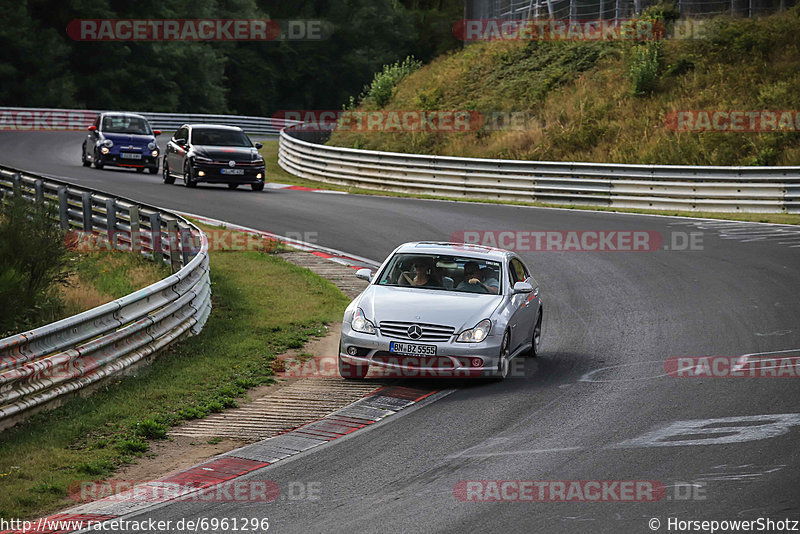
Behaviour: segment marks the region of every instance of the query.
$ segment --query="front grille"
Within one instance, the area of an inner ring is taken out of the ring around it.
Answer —
[[[383,336],[399,339],[410,340],[414,342],[434,342],[449,341],[454,333],[454,327],[422,323],[389,321],[380,322],[379,328]],[[419,338],[413,339],[408,335],[408,328],[415,325],[422,329],[422,334]]]

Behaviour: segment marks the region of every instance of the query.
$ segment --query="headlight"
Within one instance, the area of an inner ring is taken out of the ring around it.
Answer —
[[[263,157],[257,157],[253,159],[252,162],[258,164],[263,164],[264,162],[264,161]]]
[[[109,149],[105,146],[104,146],[100,148],[102,154],[107,154],[109,153]]]
[[[354,330],[358,332],[370,334],[374,334],[376,331],[374,324],[368,320],[367,320],[363,311],[361,308],[357,308],[352,319],[351,326]]]
[[[111,139],[106,139],[101,143],[106,147],[112,147],[114,143],[113,142]]]
[[[491,321],[488,319],[484,319],[471,329],[465,330],[459,335],[456,341],[458,342],[477,343],[483,341],[488,335],[491,329]]]
[[[150,142],[149,144],[148,142],[147,148],[151,150],[155,150],[157,146],[155,142]]]
[[[213,160],[209,158],[196,155],[195,155],[194,159],[196,162],[207,163],[211,163],[214,161]]]

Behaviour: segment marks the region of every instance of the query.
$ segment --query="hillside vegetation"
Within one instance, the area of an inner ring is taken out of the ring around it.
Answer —
[[[357,106],[363,110],[429,110],[528,111],[536,118],[523,129],[498,131],[486,128],[464,133],[407,132],[403,133],[335,132],[329,144],[370,149],[431,154],[537,160],[716,165],[800,165],[800,126],[767,133],[722,132],[676,132],[664,126],[668,113],[681,110],[800,110],[800,10],[795,8],[787,12],[762,19],[719,18],[705,22],[706,38],[639,42],[481,42],[447,54],[401,79],[383,107],[367,96]],[[671,21],[676,14],[663,7],[642,15]]]

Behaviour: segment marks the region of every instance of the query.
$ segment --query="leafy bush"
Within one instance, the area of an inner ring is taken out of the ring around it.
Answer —
[[[366,90],[366,94],[363,100],[370,100],[375,103],[378,107],[382,107],[388,103],[392,96],[395,87],[401,80],[421,67],[422,62],[415,59],[411,56],[407,56],[402,62],[399,61],[389,65],[384,65],[381,72],[376,73],[370,85]]]
[[[167,436],[167,429],[165,425],[152,419],[145,419],[145,420],[138,422],[135,427],[135,433],[139,436],[146,439],[165,439]]]
[[[5,198],[2,203],[2,213],[0,217],[0,334],[14,332],[37,326],[54,318],[60,306],[55,290],[59,284],[65,284],[69,275],[67,267],[70,254],[64,243],[65,233],[55,223],[55,208],[34,203],[17,194]]]
[[[632,85],[632,94],[635,96],[642,96],[650,93],[654,90],[658,75],[661,58],[661,42],[647,42],[639,46],[635,46],[632,50],[630,68],[629,72]]]

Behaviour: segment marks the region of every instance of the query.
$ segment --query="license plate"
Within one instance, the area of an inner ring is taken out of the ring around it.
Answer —
[[[234,175],[243,175],[244,173],[244,169],[228,168],[222,168],[221,170],[221,174]]]
[[[408,343],[390,342],[390,352],[394,353],[412,355],[421,355],[432,356],[436,355],[436,345],[427,345]]]
[[[140,160],[143,156],[139,153],[120,153],[120,157],[124,159],[133,159]]]

